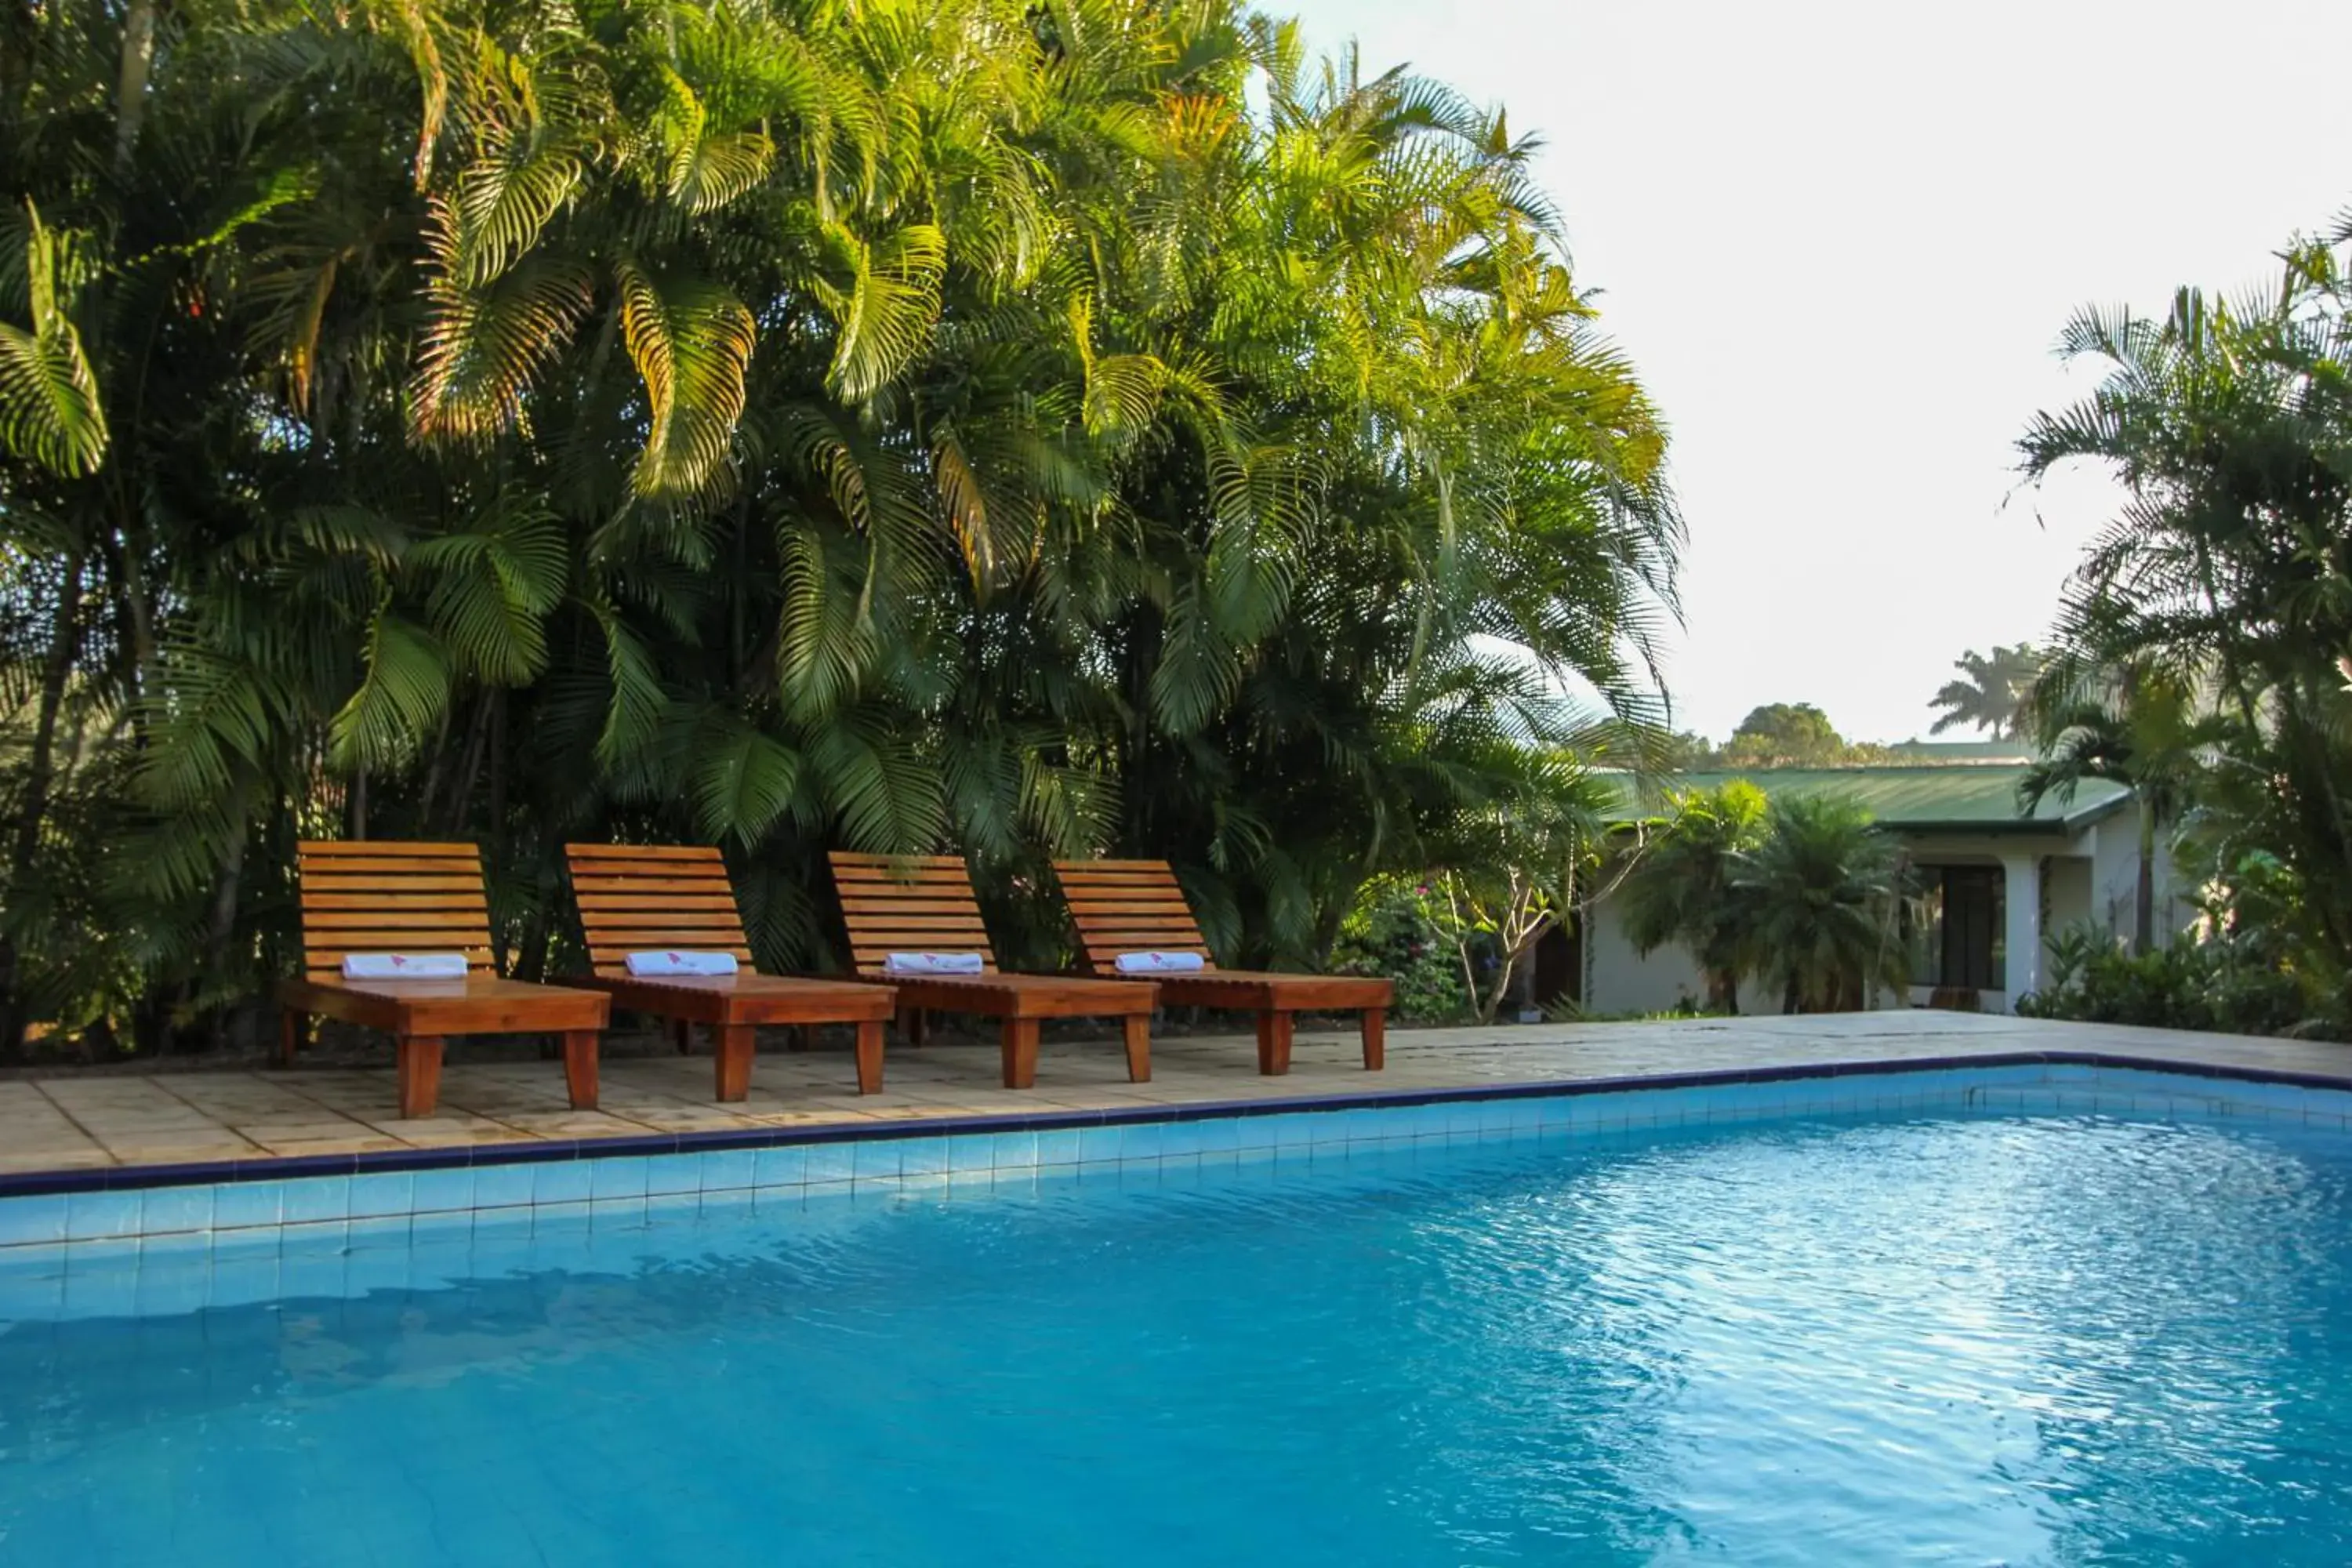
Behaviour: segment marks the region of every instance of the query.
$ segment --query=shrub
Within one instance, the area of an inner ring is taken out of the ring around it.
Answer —
[[[1396,984],[1392,1012],[1399,1019],[1419,1023],[1464,1022],[1475,1017],[1475,1008],[1457,953],[1443,938],[1436,911],[1437,895],[1429,883],[1400,878],[1384,878],[1369,884],[1341,929],[1332,964],[1339,972],[1389,976]]]

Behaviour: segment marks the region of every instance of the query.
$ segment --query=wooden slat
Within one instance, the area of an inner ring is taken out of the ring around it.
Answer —
[[[320,891],[311,885],[320,879],[305,879],[301,907],[314,910],[370,910],[385,906],[384,883],[378,881],[373,891]],[[415,890],[404,879],[398,888],[404,907],[431,907],[487,912],[487,906],[478,884],[463,889]]]
[[[1198,952],[1213,966],[1213,958],[1171,868],[1162,860],[1055,861],[1055,866],[1089,967],[1101,974],[1113,973],[1117,957],[1125,952],[1153,951]]]
[[[362,839],[358,840],[309,840],[297,842],[298,856],[327,858],[341,856],[455,858],[478,861],[479,848],[473,843]]]
[[[575,864],[612,861],[631,862],[697,862],[723,866],[723,859],[716,847],[708,846],[640,845],[604,845],[577,843],[566,845],[566,857]]]
[[[654,876],[654,872],[627,872],[622,876],[605,869],[583,869],[572,875],[572,884],[593,893],[623,893],[630,889],[666,889],[681,893],[703,893],[730,885],[723,868],[676,868]]]
[[[334,972],[347,954],[394,952],[463,952],[473,969],[488,970],[493,963],[478,848],[467,844],[362,840],[303,842],[297,847],[306,972],[315,975]]]
[[[565,847],[576,902],[593,963],[601,971],[625,965],[629,952],[670,949],[729,952],[748,969],[754,963],[722,855],[712,846],[622,846],[572,844]]]
[[[390,908],[377,913],[330,912],[316,914],[305,913],[301,923],[307,938],[314,934],[321,940],[340,941],[355,932],[446,931],[466,936],[487,931],[487,921],[479,911],[424,911]]]
[[[329,876],[348,885],[361,885],[362,877],[405,880],[433,877],[461,878],[471,876],[478,881],[479,861],[469,862],[455,859],[415,860],[384,858],[338,858],[322,861],[298,857],[298,869],[306,874]]]
[[[303,870],[300,880],[305,893],[348,893],[364,897],[379,897],[386,888],[396,888],[404,893],[480,894],[482,884],[478,871],[463,876],[395,876],[379,872],[352,875],[327,875]]]
[[[891,858],[835,851],[829,856],[856,964],[862,973],[879,973],[892,952],[975,952],[982,956],[985,973],[997,973],[995,958],[965,864],[956,857]]]
[[[932,885],[949,887],[968,886],[968,875],[959,868],[897,868],[886,866],[843,867],[835,873],[839,880],[906,886]]]
[[[731,892],[697,893],[627,892],[583,892],[574,896],[583,911],[606,912],[642,910],[709,910],[733,912],[737,907]]]
[[[697,924],[623,925],[600,927],[588,938],[592,944],[608,946],[621,945],[638,950],[708,946],[738,946],[748,945],[740,926],[732,922]]]

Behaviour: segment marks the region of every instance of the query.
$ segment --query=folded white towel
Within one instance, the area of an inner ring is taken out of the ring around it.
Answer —
[[[467,972],[467,960],[463,952],[394,953],[349,953],[342,959],[341,973],[345,979],[437,979],[464,978]]]
[[[1150,951],[1120,954],[1115,961],[1118,972],[1128,974],[1161,973],[1193,973],[1204,970],[1205,961],[1200,953]]]
[[[630,952],[625,957],[626,967],[633,976],[724,976],[738,973],[738,962],[732,954],[725,952],[665,950]]]
[[[976,952],[892,952],[887,956],[884,967],[886,973],[895,974],[937,975],[979,974],[984,972],[983,957]]]

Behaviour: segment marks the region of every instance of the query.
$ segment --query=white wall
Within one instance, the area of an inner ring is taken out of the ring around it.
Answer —
[[[2123,811],[2075,836],[1956,835],[1912,839],[1906,847],[1914,862],[2000,864],[2004,858],[2026,854],[2039,859],[2044,880],[2041,905],[2047,916],[2038,923],[2045,950],[2048,936],[2086,918],[2105,925],[2113,911],[2122,936],[2130,935],[2137,842],[2136,816]],[[1627,938],[1614,900],[1604,900],[1593,912],[1586,950],[1585,1009],[1595,1014],[1655,1013],[1706,1000],[1706,984],[1688,952],[1669,944],[1642,958]],[[1778,1012],[1780,996],[1751,979],[1742,984],[1738,1004],[1743,1013]],[[1883,1006],[1924,1005],[1930,990],[1916,987],[1911,994],[1890,994],[1879,1000]],[[2174,901],[2174,919],[2158,922],[2159,932],[2179,930],[2192,911]],[[1988,1011],[2007,1011],[2007,994],[1989,991],[1979,998]],[[2167,908],[2161,893],[2171,870],[2158,846],[2159,914]],[[2046,973],[2046,957],[2036,968]]]
[[[1685,1002],[1703,1005],[1708,994],[1706,983],[1690,953],[1675,943],[1654,950],[1645,958],[1638,955],[1626,934],[1620,910],[1613,900],[1603,900],[1594,910],[1588,932],[1585,1012],[1596,1014],[1646,1014],[1670,1011]],[[1738,1007],[1743,1014],[1780,1010],[1778,995],[1766,999],[1765,987],[1751,980],[1743,982],[1738,994]]]
[[[2094,843],[2090,920],[2117,940],[2128,940],[2134,932],[2139,820],[2136,809],[2127,809],[2105,817],[2087,836]],[[2152,859],[2156,940],[2160,945],[2189,928],[2197,917],[2192,888],[2186,885],[2172,860],[2166,832],[2160,826]]]
[[[2052,857],[2043,863],[2045,919],[2044,939],[2092,919],[2099,907],[2094,896],[2094,859],[2087,856]]]

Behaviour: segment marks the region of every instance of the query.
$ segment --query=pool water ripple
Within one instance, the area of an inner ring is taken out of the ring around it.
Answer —
[[[1659,1129],[1581,1143],[1453,1145],[1147,1179],[1045,1182],[1025,1195],[814,1202],[578,1237],[572,1254],[525,1233],[474,1232],[457,1283],[136,1318],[14,1325],[0,1343],[0,1557],[7,1563],[2343,1563],[2352,1548],[2352,1139],[2286,1126],[1984,1115]]]

